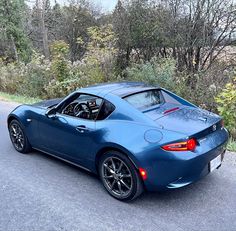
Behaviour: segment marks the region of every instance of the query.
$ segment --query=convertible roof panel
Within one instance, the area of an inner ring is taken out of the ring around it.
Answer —
[[[96,92],[96,94],[105,95],[111,93],[109,94],[113,94],[122,97],[142,91],[147,90],[155,89],[158,87],[155,87],[148,85],[144,83],[138,82],[121,82],[117,83],[112,83],[100,84],[88,87],[83,89],[84,90],[94,92]]]

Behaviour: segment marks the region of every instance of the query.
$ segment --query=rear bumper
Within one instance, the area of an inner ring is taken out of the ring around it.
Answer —
[[[199,168],[198,172],[197,170],[193,175],[186,175],[173,182],[170,183],[165,187],[169,189],[174,188],[178,188],[186,186],[197,181],[210,173],[210,170],[209,163],[214,157],[211,160],[210,158],[208,163],[207,161],[205,165],[203,168]],[[206,155],[212,156],[216,156],[221,155],[221,160],[223,161],[224,156],[225,152],[225,150],[222,151],[222,149],[218,149],[216,152],[216,150],[211,153],[209,153]]]
[[[219,155],[222,155],[222,160],[223,160],[227,142],[228,140],[228,133],[224,128],[208,136],[205,139],[199,140],[199,145],[194,152],[167,152],[161,149],[158,150],[158,154],[156,153],[149,154],[148,158],[144,160],[140,161],[140,163],[145,163],[142,167],[146,169],[148,177],[144,182],[145,187],[149,191],[160,191],[169,189],[173,188],[177,188],[185,186],[195,182],[205,176],[210,172],[209,167],[209,162],[213,159]]]

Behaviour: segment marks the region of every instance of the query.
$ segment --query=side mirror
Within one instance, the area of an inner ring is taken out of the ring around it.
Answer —
[[[50,118],[55,119],[56,117],[56,113],[57,111],[55,107],[48,109],[45,114],[48,118]]]

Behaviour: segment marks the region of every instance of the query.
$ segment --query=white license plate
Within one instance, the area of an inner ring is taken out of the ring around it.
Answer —
[[[221,165],[221,155],[218,156],[212,160],[210,162],[210,172],[212,172],[213,171]]]

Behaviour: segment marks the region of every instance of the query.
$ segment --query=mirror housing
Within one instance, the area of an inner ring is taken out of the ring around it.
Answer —
[[[57,111],[55,107],[51,107],[53,108],[49,108],[46,112],[46,114],[45,112],[46,117],[54,119],[56,118],[56,113]]]

